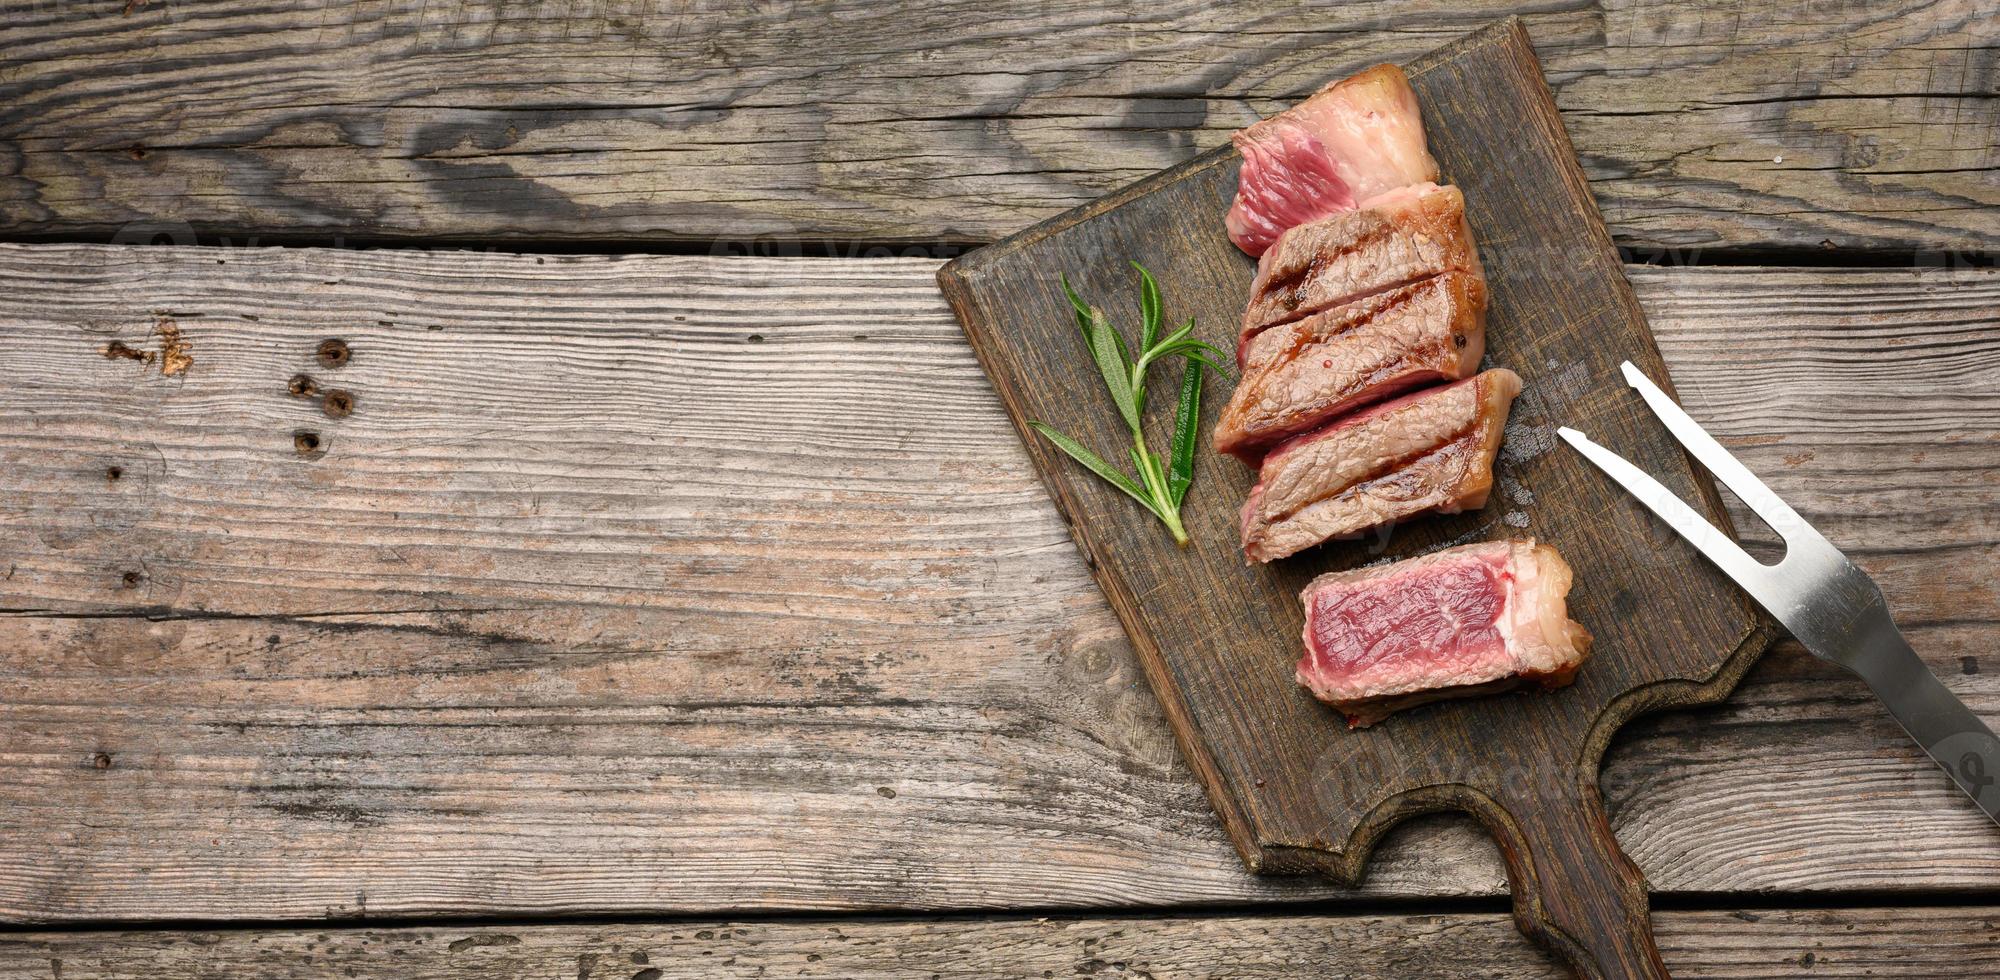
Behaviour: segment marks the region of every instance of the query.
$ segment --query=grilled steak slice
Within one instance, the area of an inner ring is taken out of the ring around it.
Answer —
[[[1244,550],[1248,558],[1262,563],[1287,556],[1332,538],[1350,536],[1426,513],[1451,513],[1483,507],[1492,484],[1492,466],[1511,403],[1520,390],[1520,378],[1508,369],[1494,369],[1457,383],[1415,392],[1357,413],[1283,444],[1267,456],[1241,513]]]
[[[1300,104],[1234,134],[1231,139],[1243,157],[1237,194],[1225,221],[1232,241],[1251,256],[1261,255],[1287,229],[1336,211],[1350,210],[1376,196],[1406,185],[1436,180],[1439,169],[1427,151],[1419,108],[1406,76],[1396,65],[1380,65],[1324,87]]]
[[[1216,448],[1253,464],[1268,447],[1322,424],[1344,412],[1421,384],[1467,377],[1474,372],[1483,351],[1486,292],[1483,279],[1471,273],[1447,273],[1261,331],[1238,346],[1241,377],[1212,434]]]
[[[1245,340],[1267,326],[1286,322],[1389,289],[1453,271],[1479,275],[1481,267],[1465,215],[1463,195],[1457,188],[1425,183],[1389,192],[1358,210],[1334,214],[1287,230],[1260,260],[1242,327]]]
[[[1385,566],[1319,576],[1303,590],[1305,651],[1295,675],[1317,698],[1346,713],[1351,727],[1366,727],[1394,711],[1427,701],[1485,693],[1531,681],[1550,689],[1568,684],[1587,655],[1592,638],[1583,627],[1567,618],[1566,601],[1573,572],[1554,548],[1529,538],[1469,544]]]

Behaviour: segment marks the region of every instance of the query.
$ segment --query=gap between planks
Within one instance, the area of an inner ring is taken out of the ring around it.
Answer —
[[[484,239],[437,237],[328,235],[291,233],[246,235],[218,229],[190,228],[191,242],[112,242],[101,236],[70,234],[0,234],[0,245],[69,245],[163,247],[328,249],[362,251],[403,249],[421,251],[540,255],[630,256],[863,261],[898,259],[951,260],[991,243],[977,241],[885,239],[780,239],[689,241],[669,239]],[[1838,247],[1659,247],[1620,245],[1617,250],[1626,265],[1669,268],[1760,267],[1776,270],[1806,268],[1827,270],[1904,268],[1943,271],[1994,267],[2000,252],[1968,248]]]
[[[181,931],[73,931],[0,934],[0,980],[141,976],[162,980],[293,971],[408,976],[485,975],[654,979],[770,976],[964,978],[1077,976],[1278,978],[1325,973],[1354,978],[1440,977],[1521,980],[1564,975],[1521,938],[1505,914],[1456,912],[1443,914],[1082,916],[905,917],[689,920],[682,922],[485,923]],[[2000,959],[1991,938],[2000,910],[1992,906],[1863,908],[1798,911],[1760,907],[1659,913],[1655,922],[1665,960],[1680,977],[1792,977],[1805,970],[1815,976],[1945,978],[1990,976]]]

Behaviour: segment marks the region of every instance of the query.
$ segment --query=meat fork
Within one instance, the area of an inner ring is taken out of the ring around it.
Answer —
[[[1650,475],[1576,430],[1561,427],[1559,435],[1677,531],[1783,624],[1813,655],[1845,668],[1866,682],[1903,728],[1992,820],[2000,821],[2000,739],[1920,661],[1894,623],[1879,587],[1717,442],[1628,360],[1621,365],[1624,377],[1689,452],[1783,538],[1788,550],[1775,566],[1758,562]]]

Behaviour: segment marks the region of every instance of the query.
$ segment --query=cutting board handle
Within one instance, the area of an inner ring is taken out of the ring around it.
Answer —
[[[1578,976],[1594,980],[1669,977],[1652,936],[1645,879],[1637,866],[1620,850],[1605,814],[1592,765],[1580,786],[1573,771],[1557,778],[1557,768],[1513,773],[1489,794],[1494,805],[1478,816],[1496,837],[1508,865],[1516,922],[1523,932],[1562,958]]]

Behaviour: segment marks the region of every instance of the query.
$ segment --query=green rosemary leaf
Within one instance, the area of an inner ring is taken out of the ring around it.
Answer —
[[[1228,376],[1230,372],[1218,366],[1215,359],[1232,360],[1234,355],[1205,342],[1189,339],[1185,339],[1174,344],[1158,346],[1153,353],[1154,360],[1169,356],[1178,356],[1202,359],[1221,374]]]
[[[1107,322],[1099,309],[1093,307],[1089,310],[1093,325],[1089,336],[1091,353],[1115,405],[1129,428],[1136,433],[1140,428],[1141,407],[1135,395],[1127,351],[1121,333]]]
[[[1143,488],[1130,477],[1115,468],[1091,450],[1067,435],[1042,422],[1032,420],[1027,423],[1031,428],[1097,475],[1151,509],[1152,505]]]
[[[1157,350],[1184,341],[1191,336],[1195,322],[1191,319],[1165,336],[1157,339],[1154,344],[1148,346],[1150,350]]]
[[[1136,478],[1121,471],[1078,441],[1037,420],[1027,424],[1079,463],[1144,506],[1165,524],[1176,542],[1185,546],[1189,541],[1178,510],[1191,484],[1199,430],[1200,392],[1207,369],[1227,374],[1215,359],[1226,358],[1225,351],[1193,338],[1194,323],[1191,319],[1163,337],[1163,298],[1157,282],[1145,267],[1132,263],[1140,278],[1141,326],[1136,360],[1124,334],[1108,321],[1101,309],[1088,305],[1062,276],[1062,288],[1075,314],[1084,344],[1133,440],[1128,453],[1137,473]],[[1177,356],[1185,359],[1170,451],[1164,455],[1147,450],[1144,434],[1146,376],[1160,359]]]
[[[1207,369],[1225,377],[1231,376],[1229,370],[1205,355],[1188,353],[1182,355],[1186,360],[1204,365]]]
[[[1092,323],[1091,310],[1075,291],[1065,275],[1060,276],[1062,287],[1073,309],[1077,324],[1087,344],[1091,343]]]
[[[1141,306],[1142,326],[1140,348],[1143,352],[1153,347],[1162,325],[1162,296],[1156,281],[1149,271],[1137,262],[1130,262],[1141,278]]]
[[[1167,482],[1170,504],[1177,510],[1185,497],[1193,477],[1194,457],[1199,428],[1201,391],[1203,386],[1204,362],[1190,358],[1184,369],[1176,414],[1170,455],[1171,463]]]

